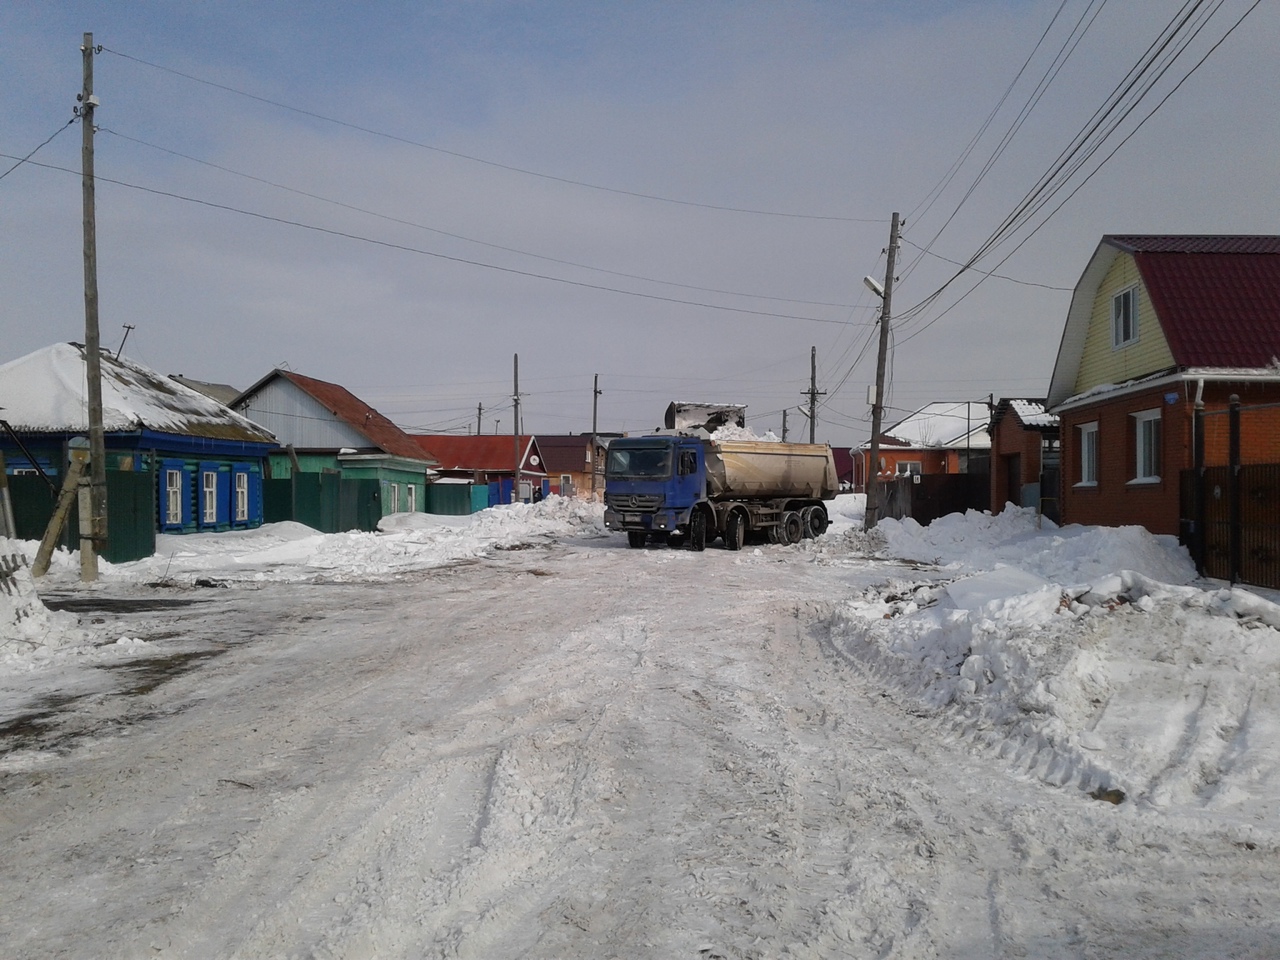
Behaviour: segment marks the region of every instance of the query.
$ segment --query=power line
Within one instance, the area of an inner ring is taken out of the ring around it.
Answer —
[[[79,120],[79,116],[73,116],[46,139],[25,156],[19,159],[7,170],[0,174],[0,180],[2,180],[24,163],[28,162],[38,151],[48,144],[71,125]],[[9,160],[13,158],[6,155]]]
[[[277,189],[387,221],[470,243],[544,261],[624,278],[711,293],[755,299],[817,306],[850,307],[846,304],[753,294],[676,282],[597,267],[574,261],[538,254],[512,247],[480,240],[371,210],[279,183],[189,155],[105,128],[98,128],[100,132],[204,166]]]
[[[574,186],[641,199],[724,212],[807,220],[864,223],[882,223],[879,219],[793,213],[727,206],[679,199],[606,186],[540,172],[470,155],[345,121],[241,90],[133,56],[104,46],[102,50],[133,62],[262,103],[369,135],[523,175]]]
[[[858,325],[845,320],[786,314],[694,301],[596,284],[522,270],[437,252],[271,215],[106,177],[98,176],[97,181],[257,219],[400,251],[483,268],[518,276],[555,282],[577,287],[670,303],[761,317],[843,325]],[[69,168],[29,161],[35,166],[67,173],[77,173]],[[0,153],[0,157],[12,158],[6,154]]]

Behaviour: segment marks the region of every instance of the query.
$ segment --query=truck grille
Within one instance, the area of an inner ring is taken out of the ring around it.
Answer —
[[[662,506],[663,498],[659,495],[609,494],[606,497],[606,505],[611,509],[617,512],[644,513],[651,513],[656,511]]]

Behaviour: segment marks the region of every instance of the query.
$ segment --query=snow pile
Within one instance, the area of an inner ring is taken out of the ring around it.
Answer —
[[[710,434],[711,438],[716,441],[743,441],[766,442],[781,442],[779,438],[770,429],[762,436],[757,435],[752,429],[734,424],[725,424]]]
[[[602,505],[552,495],[540,503],[498,506],[470,516],[439,516],[424,514],[397,514],[383,519],[378,533],[358,532],[323,534],[296,522],[271,523],[255,530],[206,534],[158,536],[155,555],[132,563],[100,565],[104,582],[186,582],[200,578],[236,581],[346,580],[376,578],[427,569],[485,556],[495,550],[517,549],[558,539],[604,534]],[[72,569],[69,557],[54,566],[56,571]]]
[[[72,615],[48,610],[37,595],[23,544],[0,538],[0,661],[7,661],[36,659],[58,648],[83,642],[85,634],[76,628],[76,618]]]
[[[828,624],[835,649],[938,714],[959,735],[974,738],[1033,775],[1055,784],[1070,784],[1111,799],[1130,797],[1154,806],[1181,804],[1233,809],[1247,817],[1280,803],[1280,695],[1273,680],[1280,665],[1280,607],[1246,590],[1186,587],[1196,572],[1176,544],[1138,528],[1076,528],[1036,530],[1032,511],[1007,511],[995,517],[976,513],[946,517],[925,529],[909,520],[882,522],[887,554],[942,563],[947,572],[969,574],[953,581],[894,582],[844,602]]]

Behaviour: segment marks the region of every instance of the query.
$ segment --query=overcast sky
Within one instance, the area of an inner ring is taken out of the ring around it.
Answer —
[[[1254,0],[1005,0],[789,2],[496,2],[3,4],[0,13],[0,153],[20,159],[69,121],[82,80],[81,34],[106,48],[95,57],[98,268],[102,344],[114,352],[131,324],[125,354],[158,370],[246,388],[278,366],[343,385],[411,431],[475,431],[479,403],[485,432],[511,432],[512,356],[518,352],[525,430],[552,434],[591,430],[592,375],[600,375],[599,429],[636,431],[657,425],[670,399],[746,402],[751,427],[780,431],[785,406],[793,439],[804,435],[811,347],[817,347],[820,440],[849,445],[868,436],[878,300],[861,282],[868,273],[883,281],[891,212],[905,217],[895,289],[889,423],[928,401],[1045,394],[1073,286],[1104,233],[1277,233],[1279,4],[1263,1],[1176,92],[1169,93],[1254,4]],[[0,182],[0,363],[84,333],[79,124],[71,125]],[[975,265],[1000,277],[968,272],[928,301],[1015,211],[1181,11],[1199,7],[1180,34],[1188,46],[1099,147]]]

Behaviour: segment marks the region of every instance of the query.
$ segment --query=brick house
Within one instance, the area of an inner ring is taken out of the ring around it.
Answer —
[[[1059,483],[1059,418],[1047,412],[1044,399],[1004,398],[995,405],[988,431],[991,438],[991,461],[990,480],[992,513],[1000,513],[1007,503],[1035,508],[1056,521],[1059,517],[1058,491]]]
[[[985,401],[931,402],[881,432],[878,477],[883,480],[916,474],[924,476],[967,473],[990,453],[990,437],[987,432],[989,409]],[[853,450],[853,482],[855,491],[864,492],[870,456],[869,440]]]
[[[1215,236],[1109,235],[1102,238],[1074,290],[1049,390],[1047,408],[1060,418],[1062,521],[1069,523],[1112,525],[1140,524],[1157,534],[1179,533],[1180,472],[1193,466],[1193,413],[1198,398],[1210,412],[1223,410],[1233,394],[1248,406],[1280,401],[1280,236]],[[1280,406],[1251,417],[1252,433],[1244,438],[1254,454],[1280,463]]]

